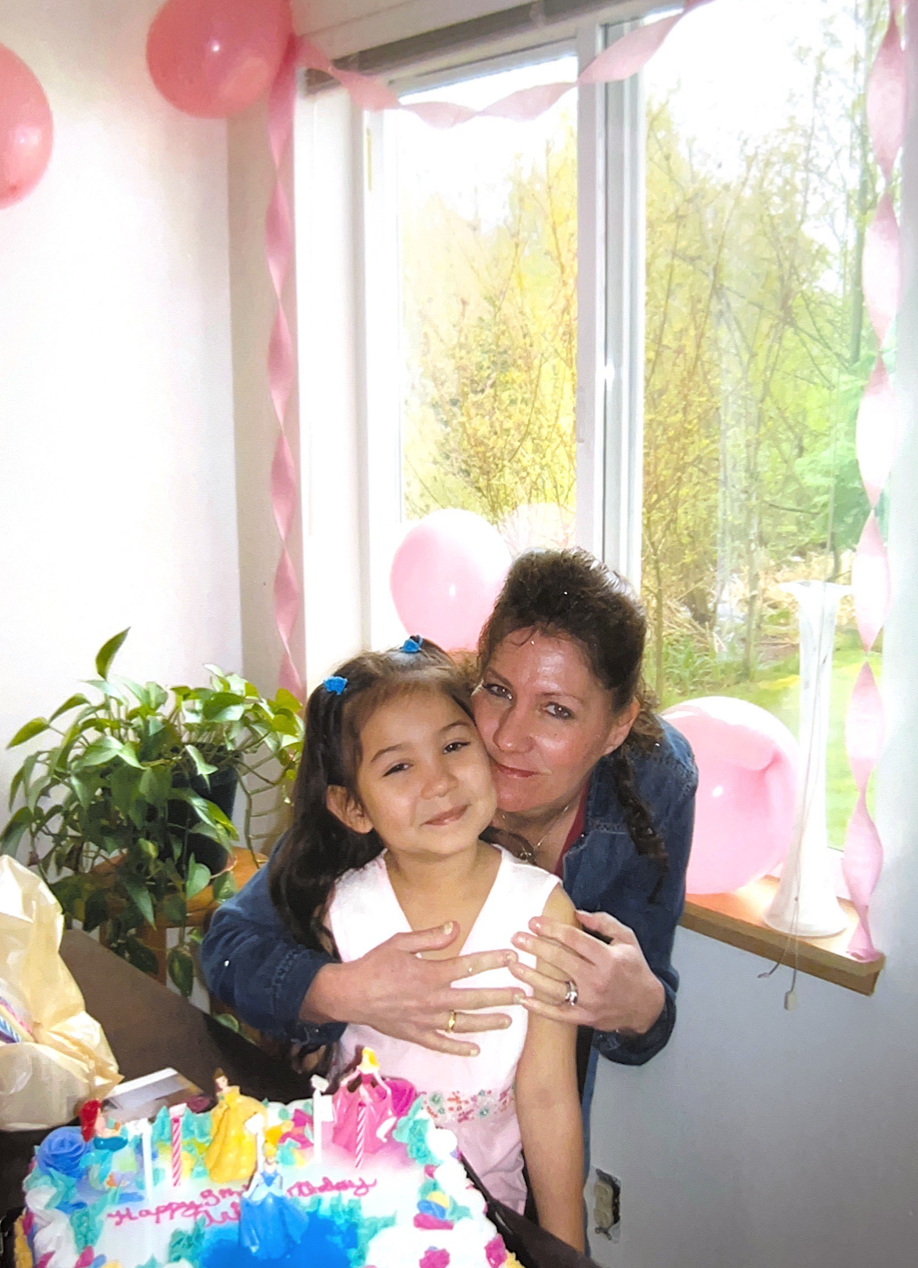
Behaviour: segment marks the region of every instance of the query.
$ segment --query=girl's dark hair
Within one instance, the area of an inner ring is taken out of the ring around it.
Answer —
[[[326,807],[326,794],[330,786],[342,786],[356,802],[361,732],[368,719],[382,705],[402,693],[435,690],[447,695],[471,718],[470,691],[465,677],[438,645],[418,637],[412,641],[419,651],[396,649],[381,653],[363,652],[339,666],[333,676],[347,681],[340,694],[321,685],[312,692],[306,705],[304,750],[294,787],[292,825],[273,854],[270,862],[269,887],[273,904],[295,938],[306,947],[328,950],[331,938],[324,926],[325,908],[335,881],[347,871],[364,865],[383,851],[383,843],[375,831],[363,834],[352,831]]]
[[[580,548],[561,550],[533,550],[520,556],[513,562],[493,611],[481,633],[479,644],[479,669],[484,673],[502,640],[516,631],[534,629],[548,635],[569,637],[579,646],[596,680],[610,693],[612,708],[617,715],[636,699],[641,707],[628,737],[610,756],[610,764],[626,825],[638,853],[657,860],[665,873],[668,863],[666,848],[635,785],[631,753],[651,750],[659,741],[663,732],[652,710],[653,702],[642,679],[642,662],[646,633],[646,615],[629,582]]]

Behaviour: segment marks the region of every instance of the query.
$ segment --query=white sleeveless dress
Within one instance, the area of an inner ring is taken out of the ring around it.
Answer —
[[[376,1052],[382,1073],[408,1079],[423,1095],[437,1122],[455,1132],[464,1155],[493,1196],[521,1213],[525,1202],[521,1144],[513,1091],[516,1069],[525,1041],[529,1014],[520,1005],[502,1009],[513,1018],[508,1029],[482,1032],[470,1037],[480,1047],[479,1057],[469,1058],[434,1052],[361,1025],[348,1025],[340,1042],[339,1067],[351,1061],[358,1047],[367,1046]],[[337,883],[327,917],[342,962],[356,960],[397,933],[412,932],[392,887],[382,855],[361,869],[346,873]],[[522,863],[503,850],[494,883],[459,954],[511,948],[510,936],[527,928],[530,919],[541,914],[559,879],[537,867]],[[504,967],[460,980],[455,986],[483,988],[511,986],[532,993]],[[518,951],[520,960],[534,967],[534,957]]]

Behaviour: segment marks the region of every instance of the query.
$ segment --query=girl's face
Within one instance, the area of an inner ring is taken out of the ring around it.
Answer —
[[[360,734],[361,759],[357,775],[358,805],[341,789],[329,789],[329,807],[357,832],[376,831],[393,854],[406,853],[427,857],[450,855],[474,843],[495,814],[496,799],[487,755],[472,720],[450,697],[440,691],[421,689],[395,697],[378,708],[365,723]]]
[[[499,809],[508,813],[527,814],[559,809],[576,797],[597,761],[620,744],[628,734],[638,708],[635,703],[617,717],[613,714],[611,695],[596,678],[578,645],[566,637],[552,637],[532,629],[512,632],[498,646],[472,699],[476,722],[492,764]]]

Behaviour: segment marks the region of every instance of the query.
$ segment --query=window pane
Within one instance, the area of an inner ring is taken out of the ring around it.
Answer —
[[[786,583],[810,578],[849,583],[853,553],[869,509],[853,450],[857,406],[877,351],[859,287],[864,230],[881,191],[865,131],[864,82],[887,10],[881,0],[772,0],[766,5],[720,0],[681,24],[645,72],[647,229],[643,592],[653,626],[647,674],[664,703],[709,694],[736,694],[774,711],[797,734],[799,692],[797,615]],[[842,600],[836,638],[828,761],[828,813],[830,842],[840,847],[856,795],[842,744],[844,710],[862,657],[849,596]]]
[[[437,130],[402,112],[396,122],[402,294],[402,376],[403,507],[405,519],[417,519],[442,506],[473,510],[498,527],[514,552],[532,544],[572,542],[575,504],[576,214],[575,93],[569,94],[538,120],[524,124],[497,119],[475,120],[448,132]],[[574,80],[576,59],[564,58],[469,79],[408,100],[445,100],[480,107],[532,85]]]

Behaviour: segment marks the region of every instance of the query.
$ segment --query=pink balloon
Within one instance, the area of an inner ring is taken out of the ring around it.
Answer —
[[[448,650],[475,649],[481,629],[493,606],[510,564],[510,552],[497,530],[478,515],[462,510],[447,509],[433,512],[408,532],[394,556],[390,577],[391,591],[398,614],[408,631],[430,639]]]
[[[798,768],[798,745],[790,730],[774,716],[758,706],[739,699],[715,696],[696,699],[667,709],[663,716],[687,738],[693,749],[699,771],[694,830],[686,884],[688,894],[730,893],[773,870],[786,856],[793,830]]]
[[[278,72],[293,27],[288,0],[167,0],[150,26],[147,42],[147,63],[155,85],[168,101],[187,114],[199,117],[222,118],[246,108],[266,92]]]
[[[0,209],[21,200],[37,185],[47,166],[52,148],[53,124],[50,108],[41,84],[26,64],[7,47],[0,45]]]

